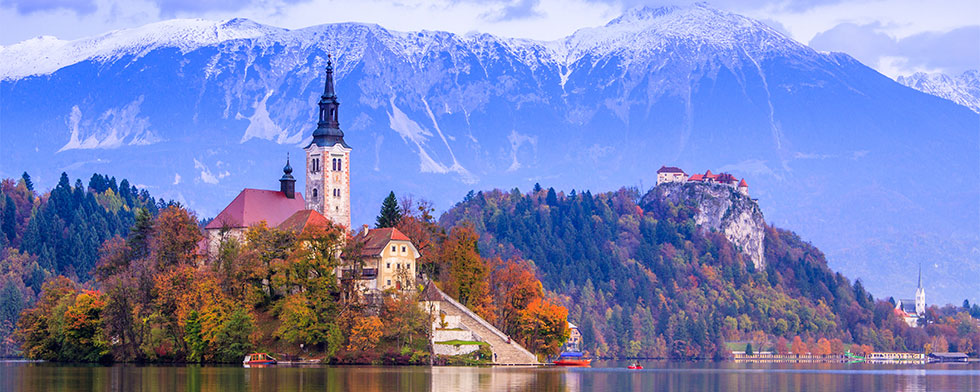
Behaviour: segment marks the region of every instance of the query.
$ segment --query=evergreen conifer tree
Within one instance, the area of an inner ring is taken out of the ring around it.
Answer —
[[[29,175],[25,170],[22,175],[22,180],[23,178],[26,187],[29,191],[33,191],[34,189],[33,183]]]
[[[16,235],[16,208],[13,199],[8,195],[6,195],[4,209],[2,213],[2,223],[0,223],[0,231],[5,235],[8,242],[13,242]]]
[[[380,215],[376,217],[376,228],[381,228],[394,227],[401,221],[402,213],[396,199],[395,195],[392,190],[384,200],[380,211]]]
[[[749,343],[746,345],[745,354],[749,356],[754,355],[753,348],[751,343]]]

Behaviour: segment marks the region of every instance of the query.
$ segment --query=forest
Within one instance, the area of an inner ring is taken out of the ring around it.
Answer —
[[[430,202],[391,194],[382,204],[375,227],[395,227],[410,237],[421,253],[418,272],[541,357],[558,353],[569,332],[566,319],[580,327],[587,352],[602,357],[717,359],[728,357],[732,341],[779,352],[953,351],[978,352],[980,305],[928,307],[924,326],[911,329],[895,314],[893,301],[874,298],[862,285],[828,269],[823,253],[788,230],[765,226],[765,268],[758,270],[720,233],[700,228],[693,221],[698,205],[657,201],[629,188],[593,195],[590,191],[565,193],[537,186],[531,192],[503,191],[472,192],[437,220]],[[227,235],[214,255],[201,250],[203,220],[177,203],[153,199],[149,193],[105,175],[93,174],[87,186],[63,174],[56,188],[39,194],[27,174],[0,182],[0,334],[2,355],[75,362],[238,362],[247,351],[260,350],[335,363],[429,364],[449,362],[431,356],[428,334],[433,320],[417,306],[420,291],[392,292],[371,299],[359,297],[352,284],[335,276],[336,267],[360,264],[357,234],[334,226],[295,232],[257,224],[247,230],[244,242]]]
[[[117,197],[114,179],[96,174],[86,189],[78,180],[73,188],[66,175],[50,193],[36,195],[26,174],[19,182],[5,181],[11,193],[33,204],[9,203],[16,218],[21,207],[30,211],[29,223],[13,227],[11,246],[5,247],[2,263],[5,354],[52,361],[83,362],[236,362],[255,349],[295,358],[308,358],[326,363],[381,364],[480,363],[489,359],[484,352],[463,361],[430,356],[429,328],[435,320],[418,305],[422,290],[387,291],[381,295],[364,295],[351,280],[336,277],[338,269],[361,265],[362,236],[335,226],[305,228],[298,232],[259,224],[248,228],[242,240],[222,232],[217,252],[209,255],[202,244],[204,222],[177,203],[156,202],[144,192],[138,197]],[[400,207],[392,194],[382,207],[377,227],[399,227],[411,235],[428,256],[425,268],[440,287],[542,355],[555,354],[568,334],[565,308],[545,296],[542,285],[525,263],[484,259],[479,255],[476,233],[465,227],[446,232],[434,222],[426,202],[414,207],[409,199]],[[65,264],[50,261],[44,249],[63,249],[68,246],[94,246],[95,250],[72,248]],[[89,242],[73,243],[78,229]],[[124,181],[128,195],[139,194]],[[45,239],[40,245],[28,242],[35,238]],[[493,286],[507,286],[507,290],[493,291]],[[114,225],[91,225],[106,220]],[[46,230],[38,237],[33,230]]]
[[[730,354],[726,342],[750,342],[757,350],[790,351],[797,339],[796,349],[808,352],[831,347],[838,353],[853,345],[854,351],[961,351],[975,354],[980,348],[980,306],[929,306],[924,328],[911,328],[894,313],[895,303],[873,297],[858,280],[853,282],[828,268],[824,254],[792,232],[772,226],[765,227],[765,268],[758,270],[720,233],[700,229],[693,220],[698,206],[688,203],[674,204],[647,197],[632,187],[595,195],[588,191],[564,193],[536,186],[530,193],[497,190],[471,193],[441,217],[442,227],[471,226],[479,235],[479,243],[487,258],[519,258],[532,265],[547,290],[556,294],[569,311],[569,319],[581,329],[586,349],[597,356],[659,358],[723,358]]]

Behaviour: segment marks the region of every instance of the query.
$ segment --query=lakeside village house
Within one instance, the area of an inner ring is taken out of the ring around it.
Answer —
[[[263,221],[271,227],[299,232],[309,227],[324,226],[331,222],[349,229],[351,225],[350,210],[350,154],[352,149],[345,141],[338,119],[339,102],[334,89],[332,61],[328,58],[324,91],[318,103],[319,116],[312,142],[304,148],[306,159],[306,195],[295,191],[295,180],[288,157],[280,181],[280,190],[245,189],[205,227],[207,234],[206,247],[209,254],[215,255],[223,238],[233,238],[244,242],[247,228]],[[358,277],[353,270],[337,270],[337,276],[343,279],[355,279],[362,292],[369,295],[389,289],[399,290],[413,288],[420,254],[408,237],[395,228],[370,229],[365,224],[355,238],[364,243],[361,254],[364,265]]]
[[[739,181],[733,175],[726,173],[713,174],[710,170],[703,174],[696,174],[689,176],[681,169],[676,167],[672,167],[662,166],[657,172],[657,185],[670,182],[699,182],[711,184],[718,184],[728,186],[736,190],[743,195],[748,196],[748,186],[744,178]]]

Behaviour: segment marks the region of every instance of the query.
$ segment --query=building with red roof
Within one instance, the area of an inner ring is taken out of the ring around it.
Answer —
[[[687,176],[683,170],[677,167],[662,166],[657,172],[657,185],[672,182],[698,182],[712,184],[719,184],[728,186],[734,189],[743,195],[748,196],[748,186],[744,178],[740,180],[731,174],[725,173],[714,174],[711,170],[707,170],[704,174],[695,174]]]
[[[292,169],[287,158],[287,165],[283,168],[284,174],[280,181],[280,191],[245,188],[205,227],[207,238],[207,250],[209,254],[216,254],[220,242],[227,238],[234,238],[243,242],[245,230],[249,227],[263,222],[270,227],[276,227],[295,213],[306,208],[306,204],[301,193],[295,192],[295,179],[291,176]]]
[[[390,289],[405,290],[414,288],[415,277],[417,273],[417,260],[421,255],[409,238],[396,228],[387,228],[369,229],[365,224],[363,230],[355,236],[354,241],[362,244],[359,255],[362,262],[361,273],[357,273],[356,266],[345,266],[339,275],[344,279],[357,279],[362,291],[369,293],[375,290],[382,291]],[[350,259],[350,254],[343,257]]]
[[[305,210],[301,210],[296,212],[277,226],[281,230],[291,231],[297,233],[301,233],[312,228],[324,228],[330,226],[330,221],[321,214],[314,210],[307,209]]]
[[[681,168],[673,167],[662,166],[657,172],[657,185],[668,182],[682,182],[686,180],[688,176],[684,172]]]

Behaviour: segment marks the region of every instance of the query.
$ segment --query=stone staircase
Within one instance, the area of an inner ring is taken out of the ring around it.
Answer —
[[[510,339],[503,333],[464,306],[433,286],[433,287],[442,298],[440,308],[448,316],[459,316],[463,325],[472,332],[477,335],[484,341],[490,344],[491,351],[495,354],[494,365],[536,365],[540,364],[535,355],[530,352],[514,341]]]

